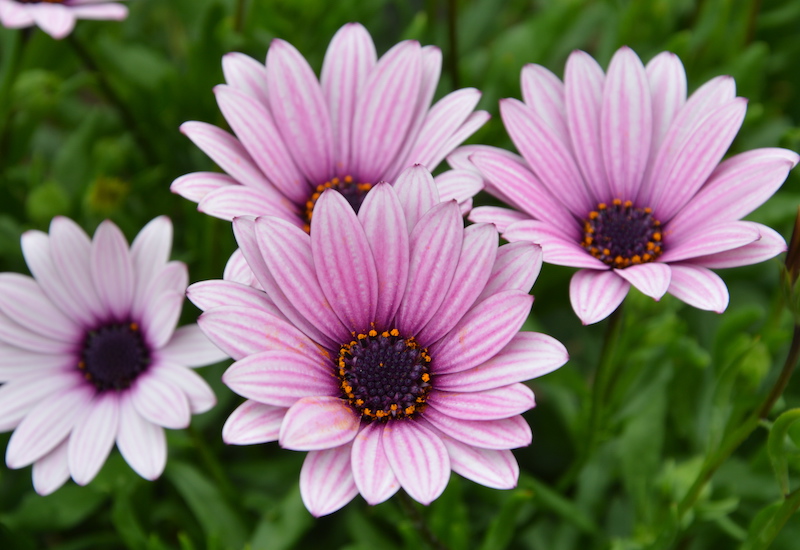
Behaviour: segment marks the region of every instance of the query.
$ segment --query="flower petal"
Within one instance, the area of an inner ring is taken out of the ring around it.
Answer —
[[[119,421],[119,400],[117,394],[110,392],[97,395],[91,404],[83,420],[78,421],[69,438],[68,449],[68,461],[70,474],[78,485],[86,485],[94,478],[101,468],[113,447],[117,432]]]
[[[529,107],[551,128],[563,143],[569,143],[569,136],[566,123],[565,86],[554,74],[544,67],[536,64],[527,64],[521,70],[521,89],[524,102]]]
[[[450,463],[446,448],[438,436],[419,422],[408,421],[404,422],[388,422],[383,430],[382,443],[386,457],[399,483],[410,496],[422,504],[427,505],[440,496],[449,481],[450,471]]]
[[[279,442],[282,447],[294,450],[318,450],[335,448],[351,442],[358,432],[360,424],[360,419],[344,401],[338,397],[323,396],[319,397],[308,397],[301,399],[289,408],[280,429]]]
[[[300,490],[302,499],[306,507],[313,516],[318,517],[333,513],[341,508],[353,499],[358,492],[354,480],[350,461],[351,453],[351,445],[347,444],[335,448],[309,452],[303,464],[300,475]]]
[[[353,477],[359,492],[369,505],[375,505],[385,501],[398,491],[400,484],[390,466],[383,447],[382,438],[384,424],[377,422],[373,422],[362,429],[355,438],[353,442],[351,457]]]
[[[427,408],[424,414],[424,419],[429,422],[436,428],[451,437],[466,444],[487,449],[508,449],[529,446],[532,440],[532,434],[529,426],[522,416],[518,415],[502,419],[481,421],[460,419],[446,415],[433,408]]]
[[[93,238],[90,258],[92,279],[94,286],[105,309],[111,312],[115,320],[123,321],[129,316],[134,294],[134,281],[133,264],[126,239],[120,229],[110,221],[106,220],[99,225]]]
[[[45,496],[54,492],[64,484],[69,479],[70,475],[68,464],[68,439],[66,439],[48,453],[34,463],[32,475],[34,489],[41,496]]]
[[[73,30],[75,23],[75,16],[70,7],[59,4],[51,4],[38,4],[34,6],[28,6],[29,11],[38,26],[53,38],[57,40],[64,38]]]
[[[435,391],[430,394],[427,401],[428,405],[449,416],[465,420],[491,420],[506,418],[524,413],[535,406],[535,401],[533,393],[528,387],[523,384],[519,383],[483,391],[464,393],[457,393],[445,391]]]
[[[50,251],[54,265],[63,281],[67,290],[75,296],[79,304],[97,320],[104,319],[108,311],[103,305],[93,284],[90,267],[90,260],[92,245],[87,235],[75,222],[68,218],[58,216],[53,219],[50,226]]]
[[[722,252],[749,244],[760,239],[760,234],[757,225],[747,222],[736,221],[723,223],[707,228],[700,233],[686,236],[685,240],[677,241],[670,238],[665,244],[665,251],[658,260],[662,262],[674,262],[696,257]]]
[[[44,293],[41,287],[31,277],[14,273],[0,273],[0,310],[16,323],[29,330],[37,333],[49,339],[53,339],[65,342],[77,342],[83,337],[83,329],[60,310]]]
[[[31,375],[49,377],[61,372],[68,371],[72,373],[76,363],[75,356],[60,354],[45,354],[26,350],[0,342],[0,382],[13,381]],[[6,415],[0,412],[0,418],[6,419]]]
[[[308,397],[338,395],[340,392],[334,376],[334,366],[330,359],[325,360],[321,357],[316,362],[305,355],[289,349],[261,352],[241,359],[228,368],[221,380],[232,390],[243,397],[263,403],[280,407],[290,407],[300,399]]]
[[[411,233],[419,220],[435,205],[441,202],[435,182],[431,174],[424,166],[415,165],[401,172],[394,184],[394,188],[405,215],[409,234]]]
[[[564,365],[570,358],[563,343],[547,335],[533,332],[520,332],[499,352],[489,360],[474,368],[452,374],[436,376],[436,388],[443,391],[462,392],[474,392],[492,389],[532,379],[549,373]]]
[[[289,43],[279,39],[273,39],[267,54],[267,81],[270,110],[286,145],[296,165],[309,181],[319,185],[331,177],[333,166],[333,137],[329,112],[319,82],[304,57]]]
[[[481,206],[471,210],[468,219],[474,223],[493,223],[501,233],[505,231],[508,226],[519,221],[528,220],[531,218],[527,214],[506,208],[502,207],[486,206]]]
[[[191,410],[186,394],[165,377],[160,375],[159,370],[152,368],[137,377],[130,390],[131,401],[139,414],[148,421],[163,427],[175,429],[187,428],[191,419]]]
[[[267,193],[260,189],[239,185],[220,188],[212,191],[205,195],[198,203],[198,211],[228,221],[238,216],[256,216],[265,215],[276,216],[292,222],[298,226],[302,226],[302,221],[299,216],[296,206],[284,196],[273,190]]]
[[[224,424],[222,431],[223,441],[228,444],[239,445],[246,445],[278,441],[280,427],[287,409],[259,403],[251,400],[247,400],[233,411]]]
[[[158,357],[163,360],[186,367],[198,367],[213,364],[227,359],[228,355],[211,342],[203,333],[197,324],[193,324],[180,327],[176,330],[168,343],[158,351]]]
[[[699,265],[710,268],[725,268],[736,267],[758,263],[768,260],[787,250],[786,243],[781,235],[769,227],[759,224],[753,224],[759,227],[760,239],[752,243],[741,247],[710,255],[697,257],[687,260],[687,264]]]
[[[483,180],[480,175],[470,170],[449,170],[438,175],[434,179],[438,192],[441,203],[451,200],[457,200],[460,204],[473,197],[484,188]]]
[[[463,371],[476,366],[488,360],[505,347],[521,327],[530,312],[533,297],[526,293],[512,290],[495,294],[471,308],[445,337],[428,348],[433,361],[431,370],[436,375]]]
[[[195,283],[187,289],[187,296],[200,310],[207,311],[216,307],[233,306],[246,307],[263,311],[277,317],[282,317],[280,310],[274,305],[265,292],[242,283],[226,280],[208,280]]]
[[[191,201],[198,203],[210,192],[221,188],[228,188],[240,184],[228,175],[214,172],[196,172],[183,175],[174,180],[170,186],[171,192],[175,193]]]
[[[167,453],[166,440],[163,428],[144,419],[136,410],[131,401],[130,393],[123,395],[120,405],[120,420],[117,438],[117,445],[122,455],[133,470],[146,479],[153,480],[159,477],[163,471],[166,464]]]
[[[530,291],[541,270],[543,257],[542,248],[538,245],[527,242],[512,242],[499,247],[491,273],[482,291],[476,300],[478,302],[494,294],[509,290],[518,290],[526,293]]]
[[[671,52],[662,52],[650,60],[646,66],[646,70],[653,107],[653,131],[650,149],[650,159],[654,159],[661,144],[671,124],[686,101],[687,89],[687,83],[685,70],[678,56]]]
[[[265,65],[259,62],[251,57],[239,52],[231,52],[224,55],[222,59],[222,69],[226,83],[231,87],[258,100],[263,106],[268,106],[267,85],[267,74]]]
[[[45,377],[38,369],[29,371],[10,382],[3,384],[0,388],[0,431],[4,432],[16,428],[23,418],[41,402],[50,401],[56,396],[65,392],[70,392],[79,386],[83,386],[84,382],[74,371],[68,372],[47,372]]]
[[[169,290],[153,297],[146,306],[142,314],[141,324],[143,335],[152,349],[160,349],[170,340],[176,327],[184,299],[184,293]]]
[[[615,269],[616,273],[644,294],[651,297],[657,301],[666,293],[669,286],[671,274],[670,268],[667,264],[658,262],[653,262],[631,266],[624,269]]]
[[[616,272],[609,270],[598,270],[584,269],[574,274],[570,283],[570,299],[573,309],[584,325],[594,324],[608,317],[623,301],[630,287],[630,283],[619,276]]]
[[[485,449],[468,445],[442,434],[441,438],[447,449],[453,471],[468,479],[485,486],[498,489],[511,489],[516,487],[519,475],[519,466],[511,450],[499,450]]]
[[[713,272],[703,267],[683,264],[672,265],[672,278],[668,292],[688,304],[699,309],[722,313],[727,307],[729,300],[728,290],[723,280]]]
[[[167,382],[172,384],[186,395],[190,408],[191,414],[200,414],[206,412],[215,406],[217,401],[214,393],[206,381],[198,374],[194,371],[187,368],[183,365],[162,361],[156,366],[150,367],[158,370],[158,377]]]

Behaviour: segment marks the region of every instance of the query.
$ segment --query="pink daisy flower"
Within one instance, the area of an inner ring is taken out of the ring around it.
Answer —
[[[541,243],[545,262],[581,268],[571,279],[570,296],[573,309],[584,324],[596,323],[614,312],[632,285],[657,301],[667,292],[697,308],[723,312],[730,298],[724,281],[709,269],[741,266],[764,261],[787,249],[782,236],[762,224],[740,220],[775,193],[799,158],[794,152],[775,148],[756,149],[721,161],[743,121],[747,100],[736,96],[732,77],[718,77],[706,83],[687,99],[685,71],[678,57],[665,51],[644,66],[633,51],[625,46],[614,54],[606,75],[588,54],[576,50],[567,61],[564,83],[542,66],[528,64],[521,73],[523,100],[503,99],[500,106],[504,124],[522,157],[490,147],[466,146],[449,157],[452,166],[466,168],[473,164],[487,180],[487,190],[517,210],[483,206],[472,211],[470,220],[495,223],[507,240]]]
[[[0,0],[0,24],[8,28],[21,28],[36,25],[55,39],[62,39],[71,33],[75,25],[77,19],[114,20],[124,20],[128,14],[128,8],[121,4],[104,0]]]
[[[24,233],[21,247],[34,278],[14,273],[0,273],[0,382],[0,431],[14,430],[7,447],[6,463],[12,470],[33,464],[33,485],[38,494],[48,494],[59,488],[70,476],[82,486],[94,479],[115,442],[126,460],[140,476],[153,480],[162,473],[166,460],[166,443],[163,427],[175,429],[188,427],[191,414],[207,411],[216,403],[214,394],[204,380],[189,368],[214,363],[228,357],[205,338],[195,324],[176,329],[188,280],[185,263],[168,261],[173,227],[166,217],[155,218],[141,231],[130,248],[120,230],[111,221],[102,222],[91,240],[76,223],[60,216],[52,221],[49,235],[36,230]]]
[[[458,89],[431,106],[441,70],[441,50],[412,41],[400,42],[378,60],[370,34],[358,23],[349,23],[337,32],[327,49],[319,81],[302,55],[290,43],[274,39],[267,54],[266,66],[241,53],[230,53],[223,58],[223,70],[227,84],[214,88],[218,104],[235,136],[206,122],[185,122],[180,129],[227,174],[200,172],[182,176],[173,182],[171,190],[198,204],[198,210],[226,220],[242,215],[275,215],[307,231],[316,202],[326,188],[338,189],[357,211],[369,188],[381,181],[394,181],[403,169],[418,163],[433,170],[445,156],[483,125],[490,116],[484,111],[473,112],[481,96],[475,88]],[[471,175],[453,172],[436,178],[442,200],[457,199],[468,211],[472,196],[482,188],[482,182]],[[457,178],[469,180],[467,185],[457,185]]]
[[[416,500],[427,505],[442,493],[452,470],[483,485],[498,488],[514,488],[520,471],[510,449],[531,444],[531,430],[520,414],[534,406],[533,393],[522,381],[550,372],[567,362],[567,351],[557,340],[539,333],[518,332],[529,313],[533,298],[528,293],[541,267],[540,248],[527,242],[498,246],[498,234],[491,224],[475,224],[465,229],[456,201],[440,203],[433,179],[423,167],[412,167],[393,185],[379,183],[367,193],[358,215],[341,194],[329,190],[321,193],[309,233],[278,217],[236,218],[233,225],[240,248],[264,290],[231,281],[204,281],[190,286],[187,296],[204,311],[198,323],[207,336],[235,359],[222,381],[248,400],[233,412],[223,428],[223,439],[232,445],[278,441],[283,448],[308,452],[300,476],[301,497],[314,516],[332,513],[360,493],[370,505],[385,501],[401,487]]]

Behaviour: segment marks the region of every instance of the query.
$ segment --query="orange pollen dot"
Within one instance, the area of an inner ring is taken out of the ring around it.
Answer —
[[[313,211],[319,198],[326,189],[336,189],[346,200],[357,213],[366,195],[373,186],[371,183],[361,182],[355,182],[352,176],[348,175],[343,178],[334,177],[330,180],[316,186],[309,198],[305,203],[305,208],[303,214],[305,222],[303,227],[306,232],[310,232],[310,226],[313,215]]]

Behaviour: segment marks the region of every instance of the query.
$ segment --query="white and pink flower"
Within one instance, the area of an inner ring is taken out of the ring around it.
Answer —
[[[22,28],[36,25],[55,39],[62,39],[71,33],[78,19],[111,20],[124,20],[128,14],[128,8],[122,4],[105,0],[0,0],[0,24],[7,28]]]

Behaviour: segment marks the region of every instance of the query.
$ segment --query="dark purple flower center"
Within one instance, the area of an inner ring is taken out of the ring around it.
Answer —
[[[317,186],[306,203],[304,212],[305,224],[304,228],[306,232],[310,232],[310,225],[313,214],[313,210],[317,201],[323,192],[327,189],[336,189],[347,201],[357,214],[365,197],[368,192],[372,187],[372,183],[357,183],[350,175],[343,178],[335,178]]]
[[[403,339],[396,328],[382,333],[372,330],[365,334],[354,334],[354,340],[341,346],[338,361],[340,385],[342,396],[365,420],[414,417],[424,410],[427,396],[431,390],[429,367],[431,359],[425,348],[420,347],[413,337]]]
[[[623,268],[656,260],[662,253],[662,235],[660,222],[653,217],[651,208],[637,208],[629,201],[614,199],[611,205],[600,203],[596,210],[590,212],[584,223],[584,237],[580,245],[592,255],[613,268]]]
[[[78,366],[85,376],[99,391],[127,389],[138,375],[147,369],[151,361],[150,352],[136,323],[124,323],[106,324],[86,334]]]

